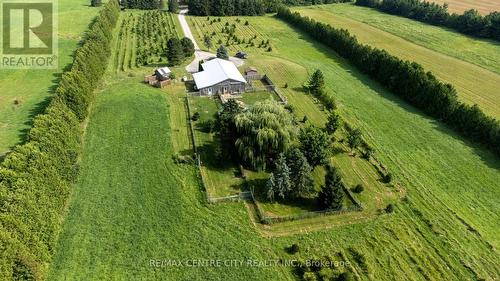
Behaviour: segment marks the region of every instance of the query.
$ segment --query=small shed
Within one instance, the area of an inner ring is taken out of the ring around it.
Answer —
[[[257,69],[254,67],[248,67],[247,69],[246,67],[244,74],[245,72],[245,78],[248,80],[260,80],[262,77],[259,73]]]
[[[168,67],[162,67],[164,68],[160,68],[156,70],[155,71],[155,75],[159,81],[163,81],[168,80],[170,79],[171,71]]]

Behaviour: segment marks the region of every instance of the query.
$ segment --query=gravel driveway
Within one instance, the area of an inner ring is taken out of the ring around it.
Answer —
[[[178,18],[182,29],[185,36],[186,37],[191,39],[194,45],[195,49],[195,59],[185,68],[189,73],[193,73],[198,72],[198,66],[200,60],[205,60],[211,58],[216,57],[216,55],[212,53],[201,50],[194,37],[186,20],[185,14],[189,13],[187,9],[181,9],[178,15]],[[245,60],[234,57],[230,57],[229,60],[234,63],[238,67],[244,66]]]

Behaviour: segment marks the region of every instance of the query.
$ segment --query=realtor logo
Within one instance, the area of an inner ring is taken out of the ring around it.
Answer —
[[[1,14],[2,18],[1,23],[1,48],[2,46],[1,54],[0,67],[5,68],[56,68],[57,56],[57,12],[55,0],[40,0],[36,1],[24,0],[1,0]]]

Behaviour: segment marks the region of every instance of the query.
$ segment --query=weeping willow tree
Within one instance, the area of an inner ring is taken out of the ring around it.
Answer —
[[[246,163],[255,169],[261,170],[265,168],[267,163],[289,148],[291,143],[296,139],[296,131],[291,114],[280,104],[271,100],[263,102],[258,102],[248,110],[239,114],[235,118],[235,125],[240,136],[236,141],[236,147],[240,157]]]

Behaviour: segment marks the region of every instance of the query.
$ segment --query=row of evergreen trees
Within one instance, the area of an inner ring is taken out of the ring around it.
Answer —
[[[276,12],[278,7],[281,5],[294,6],[299,6],[324,4],[350,2],[352,0],[188,0],[189,11],[191,15],[206,16],[235,16],[242,15],[251,16],[262,15],[267,12]]]
[[[55,249],[57,237],[60,231],[62,216],[71,186],[78,174],[77,159],[80,149],[82,132],[79,124],[87,115],[89,104],[93,97],[93,92],[100,80],[106,68],[106,64],[111,53],[111,37],[119,15],[119,5],[117,0],[109,0],[89,29],[80,47],[75,53],[73,63],[69,71],[63,74],[55,95],[43,114],[36,117],[29,133],[27,143],[17,146],[4,160],[0,169],[0,280],[40,280],[45,279],[47,268]]]
[[[367,74],[390,90],[426,113],[444,122],[464,136],[484,144],[492,149],[500,157],[500,122],[484,114],[477,105],[470,106],[458,101],[456,90],[452,85],[442,83],[431,73],[424,70],[422,66],[414,62],[404,61],[380,49],[361,44],[346,29],[336,29],[331,26],[317,22],[307,17],[303,17],[298,13],[292,13],[287,7],[280,7],[278,11],[278,17],[299,28],[333,49],[340,55],[348,60],[363,72]]]
[[[448,11],[447,4],[441,5],[432,2],[428,2],[420,0],[357,0],[356,5],[371,7],[385,12],[406,17],[434,25],[445,26],[456,30],[462,33],[478,37],[490,38],[500,41],[500,12],[493,12],[488,15],[483,17],[477,10],[472,9],[465,12],[461,15],[455,13],[451,14]]]
[[[204,16],[232,16],[241,15],[250,16],[263,15],[266,11],[266,6],[264,0],[188,0],[189,13],[193,15]]]

